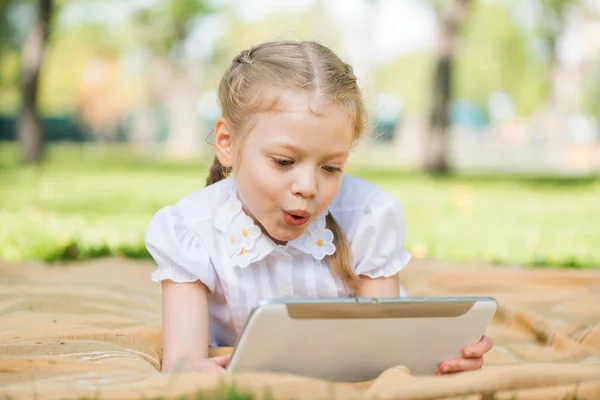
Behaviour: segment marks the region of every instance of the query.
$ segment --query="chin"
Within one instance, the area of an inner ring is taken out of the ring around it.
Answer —
[[[303,234],[306,229],[299,229],[295,230],[285,229],[276,229],[274,233],[276,234],[269,234],[272,238],[278,241],[285,242],[294,240],[298,238]]]

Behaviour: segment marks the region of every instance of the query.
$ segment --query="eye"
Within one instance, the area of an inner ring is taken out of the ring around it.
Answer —
[[[342,171],[341,168],[330,166],[323,166],[322,168],[327,172],[332,174],[337,173]]]
[[[288,159],[272,158],[272,161],[281,167],[288,167],[292,165],[293,165],[294,162],[293,161]]]

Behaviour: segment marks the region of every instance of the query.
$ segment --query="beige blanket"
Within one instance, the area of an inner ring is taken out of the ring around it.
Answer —
[[[600,399],[600,271],[532,270],[416,260],[401,274],[404,283],[411,296],[490,295],[499,299],[500,309],[488,331],[497,346],[486,356],[484,368],[479,371],[441,377],[414,377],[402,366],[385,371],[374,381],[357,384],[333,383],[296,376],[270,374],[208,375],[199,373],[161,374],[157,371],[161,359],[160,299],[159,286],[149,281],[152,264],[116,259],[106,259],[81,265],[62,267],[0,264],[0,399],[34,398],[39,399],[77,398],[100,399],[179,398],[183,395],[195,398],[226,397],[225,384],[233,382],[237,393],[259,399],[450,399]],[[192,397],[202,391],[204,397]]]

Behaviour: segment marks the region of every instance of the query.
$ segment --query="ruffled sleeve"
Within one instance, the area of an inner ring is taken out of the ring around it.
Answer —
[[[354,270],[357,275],[364,275],[372,278],[389,277],[397,273],[406,266],[411,257],[410,253],[403,248],[405,237],[405,221],[403,208],[400,202],[393,196],[385,192],[381,191],[369,201],[359,222],[352,240],[351,247],[354,263]]]
[[[210,291],[214,293],[216,281],[216,274],[208,253],[204,248],[199,236],[191,229],[183,218],[171,205],[161,209],[153,216],[145,232],[145,246],[157,264],[157,268],[151,275],[153,281],[171,280],[175,282],[189,282],[200,281],[205,284]]]

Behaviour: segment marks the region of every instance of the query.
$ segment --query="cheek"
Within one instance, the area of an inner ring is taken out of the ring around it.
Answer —
[[[268,166],[262,165],[257,163],[249,169],[245,168],[236,175],[236,180],[241,195],[246,206],[250,208],[252,213],[260,215],[262,210],[269,207],[272,204],[278,202],[281,192],[282,181],[275,176],[268,168]]]
[[[256,170],[256,175],[254,178],[254,184],[252,189],[257,199],[262,202],[268,204],[279,202],[283,190],[282,186],[283,182],[281,178],[279,179],[270,171],[266,171],[262,173]]]
[[[340,177],[334,181],[330,181],[321,186],[320,195],[321,193],[319,205],[322,210],[323,211],[335,197],[337,194],[341,185],[342,181],[341,174]]]

